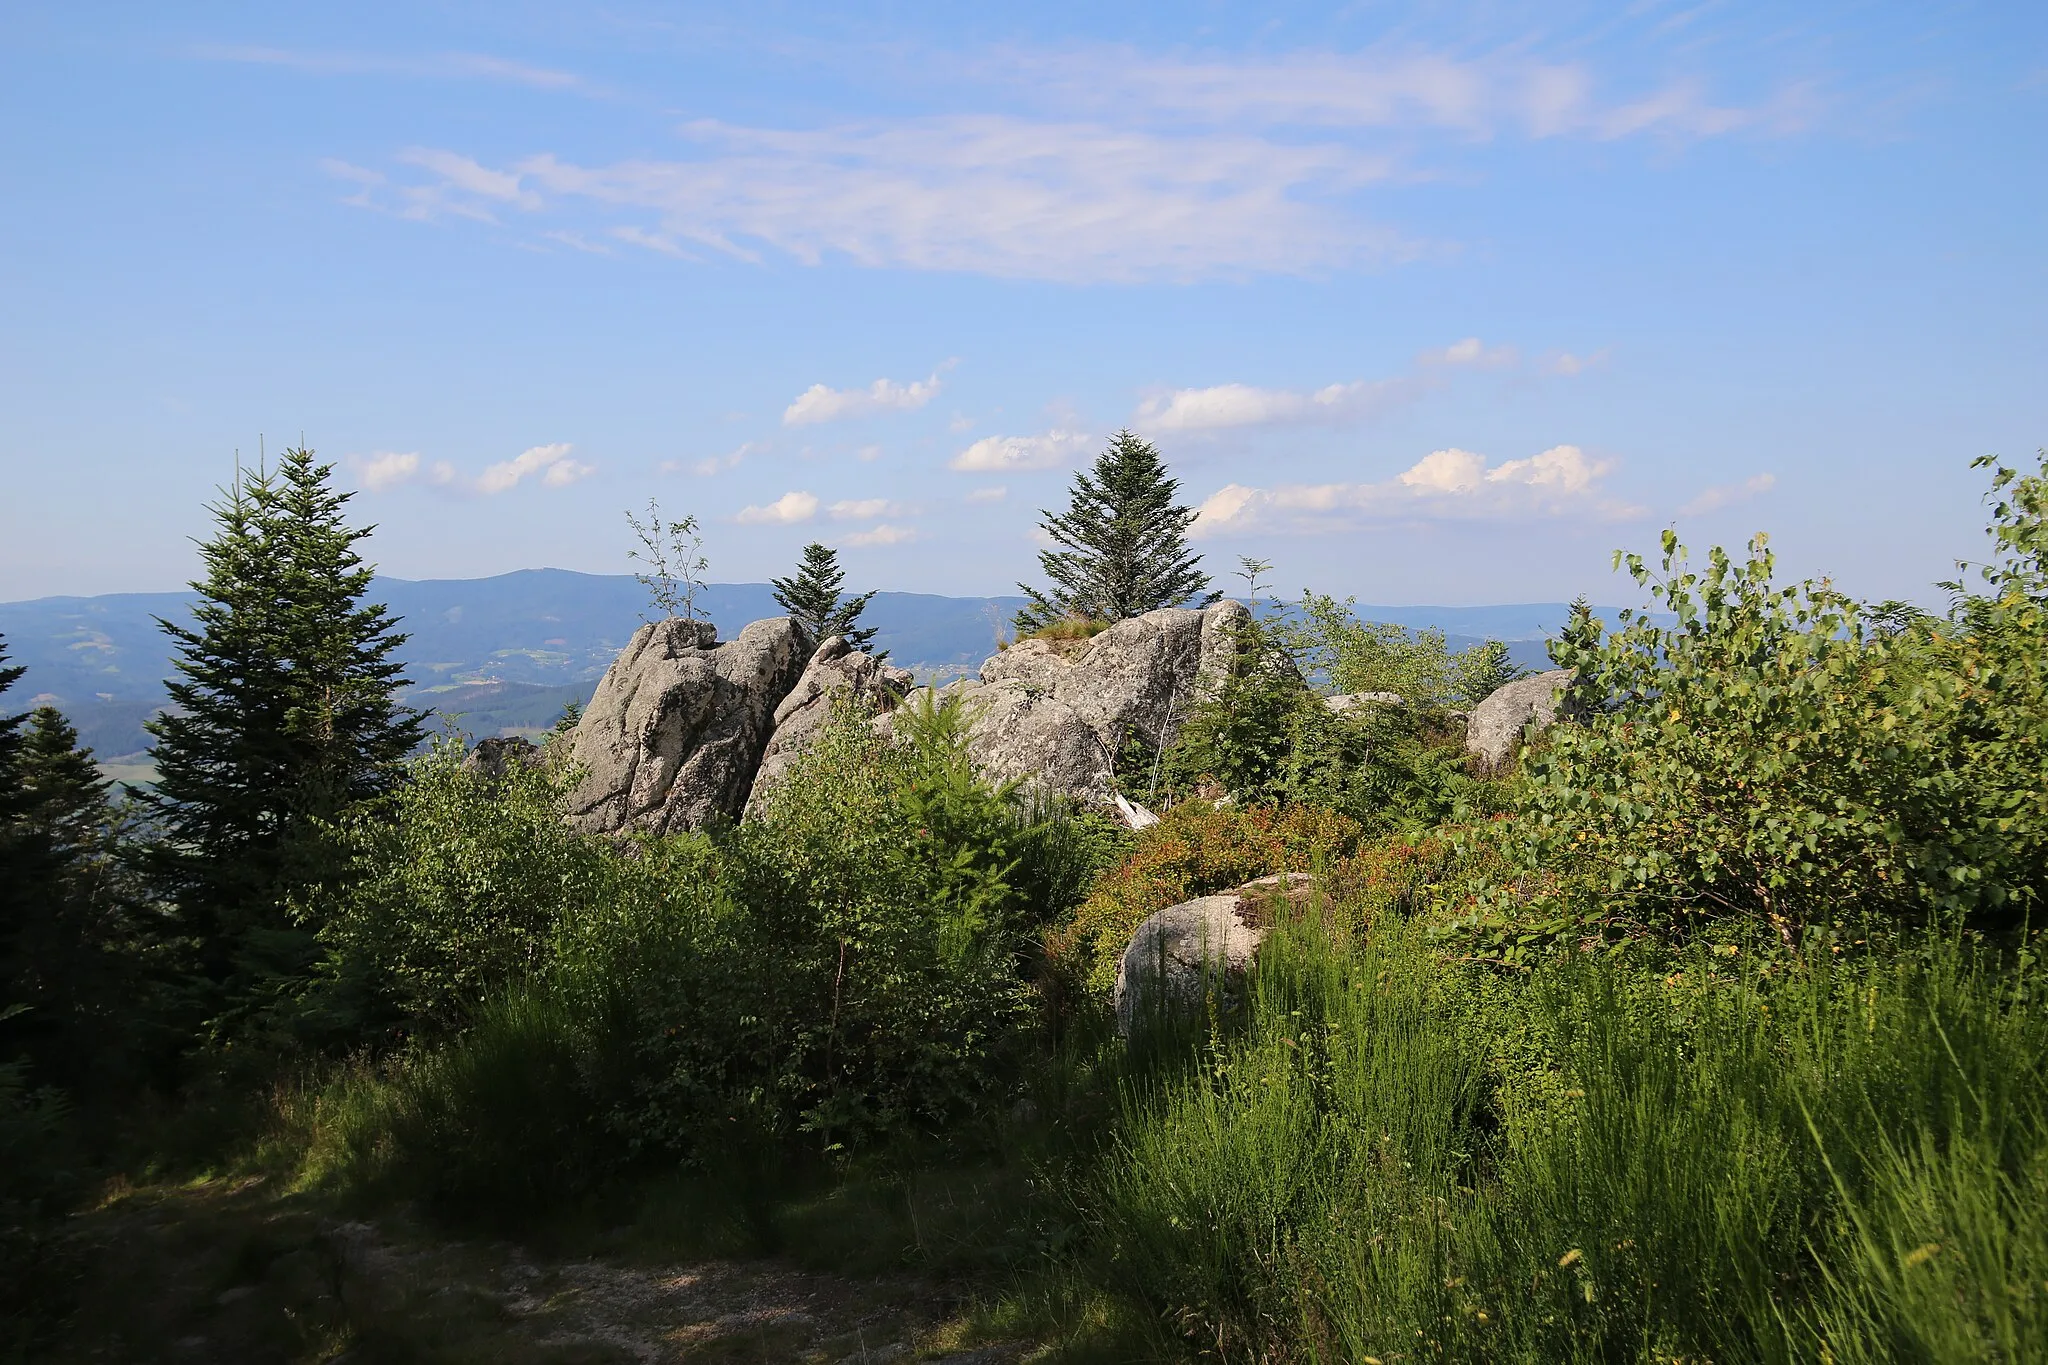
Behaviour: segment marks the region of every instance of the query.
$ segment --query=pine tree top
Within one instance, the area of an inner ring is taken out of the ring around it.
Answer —
[[[1221,594],[1208,591],[1210,579],[1200,568],[1200,556],[1189,549],[1185,538],[1198,513],[1175,502],[1179,488],[1154,445],[1125,430],[1114,435],[1091,469],[1075,474],[1066,512],[1041,511],[1043,529],[1058,548],[1040,553],[1040,565],[1051,586],[1043,590],[1020,584],[1031,601],[1015,618],[1019,631],[1028,633],[1065,618],[1112,622],[1168,606],[1215,602]]]
[[[845,637],[854,649],[865,649],[877,633],[877,628],[856,626],[858,620],[875,593],[871,591],[841,600],[844,573],[838,562],[837,551],[815,541],[804,548],[802,562],[794,576],[771,580],[774,596],[800,628],[813,647],[834,635]]]

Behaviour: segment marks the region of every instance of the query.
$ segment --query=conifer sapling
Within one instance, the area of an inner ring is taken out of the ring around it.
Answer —
[[[1043,590],[1020,585],[1031,601],[1013,619],[1020,634],[1028,634],[1065,619],[1113,622],[1168,606],[1213,604],[1221,594],[1207,591],[1210,579],[1199,569],[1200,557],[1188,549],[1186,536],[1198,513],[1175,502],[1179,483],[1169,476],[1157,448],[1128,431],[1119,431],[1089,471],[1075,474],[1068,511],[1058,515],[1044,510],[1042,527],[1059,548],[1040,553],[1040,564],[1051,585]]]

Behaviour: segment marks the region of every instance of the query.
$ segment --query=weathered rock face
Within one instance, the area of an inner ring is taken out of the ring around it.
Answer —
[[[1367,706],[1403,707],[1406,703],[1401,695],[1393,692],[1381,691],[1330,695],[1323,699],[1326,708],[1336,714],[1347,714]]]
[[[543,761],[543,750],[521,736],[484,738],[463,758],[463,770],[494,780],[502,778],[509,769],[539,767]]]
[[[1560,669],[1547,671],[1503,685],[1473,709],[1467,724],[1466,751],[1478,758],[1487,771],[1497,771],[1512,760],[1526,732],[1532,735],[1544,731],[1555,721],[1563,705],[1565,692],[1575,677],[1574,670]]]
[[[1243,979],[1270,927],[1270,902],[1306,895],[1311,879],[1303,873],[1257,879],[1235,890],[1192,900],[1156,913],[1141,923],[1119,962],[1113,997],[1117,1029],[1126,1037],[1145,1016],[1187,1010],[1200,1004],[1211,985],[1218,989],[1226,1012],[1242,1002]]]
[[[1024,640],[986,661],[979,687],[946,689],[967,692],[970,711],[969,752],[979,768],[995,781],[1024,780],[1048,790],[1107,807],[1111,802],[1113,761],[1127,734],[1134,733],[1160,749],[1172,743],[1195,702],[1225,678],[1239,648],[1238,628],[1250,615],[1240,603],[1226,602],[1204,609],[1167,608],[1119,622],[1086,642]]]
[[[746,808],[758,810],[768,790],[788,772],[828,720],[836,697],[855,697],[882,713],[890,712],[916,685],[912,673],[853,649],[843,637],[833,636],[818,647],[798,681],[773,711],[771,732],[752,782]]]
[[[572,824],[598,834],[638,829],[659,833],[698,828],[715,818],[739,815],[772,730],[776,709],[800,677],[808,656],[800,629],[786,617],[753,622],[734,640],[721,645],[711,624],[670,620],[641,627],[610,667],[569,740],[568,757],[584,774],[569,803]]]

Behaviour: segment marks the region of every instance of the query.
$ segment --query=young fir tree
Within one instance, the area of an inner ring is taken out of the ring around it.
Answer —
[[[21,728],[29,718],[27,712],[10,715],[0,715],[0,829],[11,821],[19,807],[21,796],[18,768],[18,757],[23,744]],[[0,697],[4,695],[25,673],[25,666],[10,666],[4,637],[0,635]]]
[[[865,649],[879,628],[856,626],[857,621],[874,595],[873,591],[845,598],[840,597],[845,575],[838,564],[837,551],[818,543],[805,546],[803,563],[793,577],[772,579],[775,597],[815,645],[834,635],[844,636],[855,650]]]
[[[105,1072],[110,1052],[120,1051],[114,1020],[123,1017],[133,1026],[136,1002],[124,988],[132,974],[117,954],[131,946],[131,901],[118,875],[107,781],[63,714],[46,705],[31,713],[16,756],[17,800],[5,834],[7,877],[0,895],[0,998],[29,1006],[16,1036],[36,1062],[38,1078],[70,1087],[91,1070]]]
[[[1187,549],[1186,534],[1197,512],[1174,502],[1179,486],[1168,474],[1157,449],[1128,431],[1117,432],[1091,470],[1075,475],[1068,511],[1057,516],[1044,510],[1043,529],[1060,548],[1040,553],[1040,563],[1051,585],[1044,591],[1020,584],[1031,601],[1013,619],[1021,635],[1067,618],[1112,622],[1164,607],[1216,601],[1221,594],[1206,592],[1210,580],[1199,568],[1200,556]]]
[[[22,774],[22,758],[26,738],[21,729],[29,719],[28,712],[0,716],[0,959],[9,958],[33,902],[33,865],[36,861],[25,837],[22,818],[31,802]],[[0,636],[0,698],[13,687],[26,671],[24,666],[8,666],[5,639]],[[11,981],[0,982],[0,1011],[16,1003]]]
[[[404,758],[422,738],[423,718],[393,702],[403,669],[391,656],[404,641],[383,605],[362,602],[373,575],[353,548],[372,528],[350,528],[342,516],[350,495],[330,488],[331,469],[302,449],[288,451],[275,473],[240,474],[213,511],[217,533],[200,547],[206,576],[192,585],[200,597],[192,629],[158,620],[177,648],[170,709],[150,723],[158,783],[140,797],[154,810],[162,833],[152,861],[161,889],[198,945],[201,975],[218,987],[240,969],[263,937],[289,928],[282,900],[312,865],[318,822],[392,787]]]

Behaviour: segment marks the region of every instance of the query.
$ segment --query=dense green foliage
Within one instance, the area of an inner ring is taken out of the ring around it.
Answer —
[[[1298,666],[1309,676],[1327,678],[1335,691],[1342,693],[1393,692],[1412,705],[1428,707],[1472,706],[1523,672],[1508,661],[1506,645],[1488,640],[1453,654],[1442,631],[1410,631],[1400,625],[1359,620],[1351,598],[1340,603],[1328,595],[1307,592],[1295,610],[1295,615],[1280,626]]]
[[[1169,476],[1157,449],[1128,431],[1117,432],[1091,469],[1075,475],[1066,512],[1043,512],[1042,529],[1058,548],[1041,551],[1039,559],[1048,587],[1019,586],[1029,600],[1013,621],[1022,636],[1065,618],[1112,622],[1164,607],[1216,601],[1198,555],[1189,550],[1185,536],[1196,515],[1192,509],[1176,504],[1179,484]]]
[[[877,627],[860,627],[857,623],[875,592],[842,596],[844,572],[838,564],[837,551],[814,541],[804,548],[804,559],[795,575],[770,581],[776,601],[783,606],[814,646],[833,636],[843,636],[855,650],[865,650],[877,632]]]
[[[1326,596],[1246,619],[1230,673],[1191,707],[1172,746],[1111,754],[1120,788],[1164,814],[1140,834],[982,777],[968,757],[969,700],[918,697],[881,730],[848,699],[761,808],[739,823],[686,835],[596,839],[567,824],[562,756],[483,772],[450,739],[399,762],[412,723],[389,706],[391,640],[322,469],[297,451],[277,475],[239,483],[220,507],[199,629],[183,634],[186,713],[164,720],[162,827],[141,840],[60,715],[0,717],[0,1284],[35,1284],[53,1214],[80,1196],[130,1114],[264,1112],[266,1130],[178,1148],[258,1163],[308,1195],[530,1230],[548,1218],[660,1222],[689,1246],[836,1248],[972,1277],[1002,1331],[1133,1359],[1915,1361],[2048,1359],[2048,1026],[2036,915],[2048,825],[2048,476],[1993,467],[1992,554],[1940,615],[1851,601],[1825,583],[1778,584],[1763,542],[1692,571],[1669,535],[1658,566],[1621,557],[1651,600],[1609,631],[1582,605],[1551,649],[1575,674],[1561,719],[1500,773],[1467,762],[1460,711],[1511,675],[1503,653],[1366,623]],[[1157,452],[1122,437],[1079,489],[1044,629],[1062,639],[1201,587]],[[1110,1028],[1110,990],[1133,929],[1157,910],[1274,872],[1308,873],[1307,885],[1243,894],[1241,920],[1269,932],[1243,990],[1125,1042]],[[939,1185],[990,1198],[938,1251],[917,1221]],[[810,588],[821,611],[844,609],[822,558]],[[1333,710],[1321,690],[1401,694]]]
[[[319,910],[334,996],[361,1017],[419,1037],[422,1043],[347,1077],[327,1099],[337,1133],[327,1161],[338,1180],[421,1182],[439,1198],[480,1207],[541,1195],[499,1180],[533,1181],[535,1152],[507,1153],[504,1144],[574,1135],[575,1174],[554,1187],[556,1197],[655,1158],[692,1164],[776,1151],[811,1155],[940,1140],[971,1130],[1013,1099],[1032,1008],[1022,964],[1035,928],[1080,897],[1108,839],[1101,826],[981,784],[966,763],[958,702],[901,716],[902,743],[878,737],[856,708],[838,715],[757,819],[718,834],[643,840],[624,849],[570,832],[560,819],[554,775],[530,770],[495,781],[463,769],[452,747],[428,753],[392,811],[351,828],[352,875]]]
[[[1490,809],[1486,786],[1468,775],[1461,749],[1463,718],[1449,713],[1447,702],[1464,699],[1451,686],[1497,685],[1489,669],[1511,677],[1497,642],[1446,657],[1440,633],[1412,637],[1400,628],[1357,622],[1346,606],[1309,594],[1304,617],[1289,617],[1277,600],[1235,626],[1235,665],[1211,694],[1197,700],[1164,762],[1154,765],[1172,795],[1222,796],[1252,803],[1313,804],[1341,812],[1373,832],[1426,828],[1452,817],[1467,819]],[[1368,702],[1335,712],[1307,681],[1318,676],[1347,691],[1392,691],[1391,682],[1406,688],[1396,704]],[[1255,604],[1264,563],[1245,562]]]
[[[2025,912],[2042,883],[2048,755],[2043,745],[2042,603],[2048,602],[2048,575],[2024,499],[2040,499],[2039,479],[2024,480],[1995,530],[2008,553],[1988,571],[1994,594],[1958,597],[1954,620],[1886,632],[1826,584],[1773,584],[1771,556],[1759,537],[1742,565],[1715,548],[1704,573],[1682,571],[1683,549],[1667,531],[1661,574],[1631,555],[1626,566],[1670,618],[1628,612],[1611,637],[1586,620],[1557,645],[1558,663],[1579,669],[1571,703],[1584,714],[1534,760],[1519,830],[1531,866],[1581,865],[1631,908],[1662,920],[1706,914],[1765,918],[1789,936],[1848,907],[1890,915],[1950,911]]]

